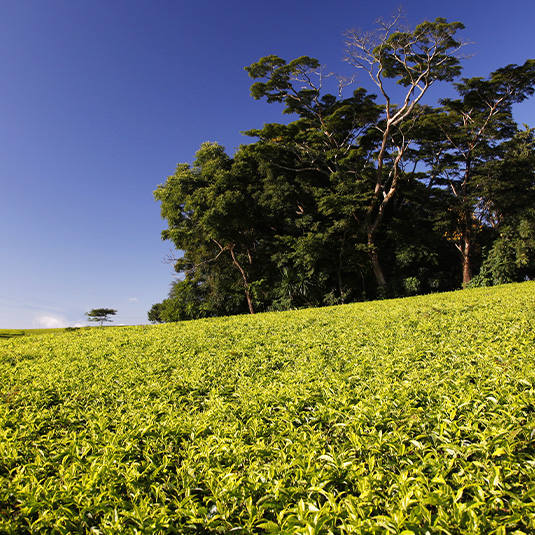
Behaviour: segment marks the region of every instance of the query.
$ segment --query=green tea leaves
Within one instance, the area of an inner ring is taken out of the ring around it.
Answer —
[[[212,319],[150,327],[110,328],[0,340],[0,533],[314,533],[319,534],[532,533],[535,529],[535,372],[534,331],[535,309],[517,304],[535,293],[534,283],[304,311]]]

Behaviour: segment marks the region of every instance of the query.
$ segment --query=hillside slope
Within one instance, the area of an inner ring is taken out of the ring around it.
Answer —
[[[535,532],[535,282],[500,287],[320,309],[213,319],[148,327],[104,328],[0,340],[0,533],[230,533],[512,533]]]

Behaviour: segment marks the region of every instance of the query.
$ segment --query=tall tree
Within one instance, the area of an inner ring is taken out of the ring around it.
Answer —
[[[248,167],[250,162],[238,151],[233,160],[229,158],[223,147],[215,143],[204,143],[198,151],[193,166],[186,164],[178,165],[175,173],[155,191],[155,198],[161,202],[162,217],[168,221],[168,228],[162,232],[163,239],[171,240],[177,249],[184,251],[183,256],[175,262],[175,269],[180,273],[184,273],[188,279],[188,287],[192,292],[200,285],[208,288],[215,301],[225,295],[228,303],[214,306],[219,310],[235,299],[235,292],[239,290],[245,298],[248,312],[255,313],[254,295],[255,287],[262,282],[255,277],[261,269],[263,249],[259,245],[264,238],[263,233],[270,231],[262,217],[263,211],[258,206],[256,192],[262,185],[259,175]]]
[[[464,25],[440,18],[411,29],[403,27],[399,15],[368,33],[352,30],[346,33],[346,61],[367,73],[378,88],[378,98],[360,87],[343,97],[348,80],[338,79],[337,91],[325,92],[333,85],[317,59],[303,56],[288,62],[277,56],[267,56],[246,68],[252,79],[251,96],[285,104],[284,111],[295,119],[287,124],[274,123],[246,132],[259,141],[239,148],[231,159],[219,144],[203,143],[192,165],[183,164],[154,192],[169,227],[161,234],[184,253],[174,264],[180,278],[174,282],[168,299],[152,308],[151,317],[158,322],[265,310],[342,303],[391,293],[401,295],[458,287],[461,279],[455,249],[460,253],[464,286],[468,283],[486,245],[483,276],[494,281],[514,280],[535,273],[534,182],[533,131],[518,132],[510,107],[534,93],[534,59],[522,66],[510,65],[483,78],[464,79],[456,85],[460,98],[441,100],[441,109],[423,105],[424,96],[436,81],[451,82],[460,73],[459,52],[462,44],[455,35]]]
[[[353,30],[346,33],[347,60],[358,69],[365,69],[378,87],[385,103],[379,107],[363,89],[356,90],[350,100],[341,97],[342,81],[338,96],[322,95],[324,75],[318,60],[304,56],[288,63],[276,56],[267,56],[246,69],[252,78],[266,80],[252,84],[251,95],[257,99],[264,97],[270,102],[282,102],[286,104],[285,113],[297,113],[301,119],[289,126],[269,125],[256,132],[261,138],[292,145],[303,161],[303,168],[312,168],[337,178],[342,174],[360,182],[360,206],[354,206],[354,218],[364,220],[368,251],[377,283],[381,288],[387,284],[380,260],[376,237],[387,207],[394,197],[403,173],[401,164],[411,140],[412,119],[422,98],[432,84],[439,80],[451,81],[460,71],[457,53],[462,44],[454,38],[456,32],[464,27],[460,22],[448,23],[443,19],[420,24],[412,31],[402,28],[399,15],[390,23],[382,23],[374,33],[364,33]],[[406,89],[400,105],[394,104],[386,88],[386,79],[392,79]],[[369,176],[373,165],[373,178]]]
[[[473,274],[473,253],[479,231],[493,219],[488,208],[496,205],[496,200],[489,197],[490,190],[488,186],[492,182],[497,185],[496,178],[491,178],[498,162],[504,158],[508,140],[512,139],[518,130],[512,115],[512,105],[523,101],[535,92],[535,60],[527,60],[523,66],[509,65],[494,72],[486,79],[480,78],[464,79],[455,85],[461,98],[440,100],[444,108],[434,116],[436,129],[431,142],[436,147],[435,154],[439,155],[434,168],[442,178],[442,183],[449,187],[453,196],[451,211],[453,217],[451,235],[461,257],[463,288],[471,281]],[[509,182],[516,178],[509,175]]]
[[[297,186],[299,194],[294,197],[293,217],[300,230],[292,243],[295,253],[294,261],[286,272],[297,272],[311,280],[321,264],[321,278],[333,273],[337,281],[336,299],[343,302],[350,287],[355,285],[344,275],[350,265],[362,264],[361,237],[357,238],[370,197],[368,159],[373,143],[356,145],[356,140],[366,134],[378,120],[381,110],[363,88],[354,91],[352,96],[345,99],[329,94],[321,95],[325,76],[316,60],[304,56],[289,63],[275,56],[269,56],[247,68],[252,78],[266,78],[267,82],[255,82],[250,90],[255,98],[266,97],[269,102],[279,101],[285,103],[285,113],[296,114],[299,118],[289,124],[267,124],[262,129],[250,130],[247,134],[260,138],[259,146],[265,147],[265,154],[272,169],[278,169]]]
[[[454,35],[465,27],[459,22],[448,23],[444,18],[438,18],[433,22],[422,22],[411,31],[402,25],[401,12],[390,21],[380,21],[375,31],[367,32],[352,30],[346,32],[346,61],[358,69],[365,70],[382,95],[384,104],[384,119],[376,125],[381,137],[376,160],[376,173],[373,196],[366,215],[367,238],[374,272],[379,286],[385,286],[386,282],[376,244],[376,235],[385,214],[385,210],[396,194],[403,173],[401,165],[405,154],[413,138],[412,129],[414,117],[420,102],[430,87],[437,81],[452,81],[460,72],[458,52],[463,44]],[[398,104],[392,102],[391,92],[386,85],[388,79],[395,80],[398,85],[404,88],[403,95]],[[388,150],[393,151],[387,168]]]
[[[489,285],[520,281],[526,278],[535,278],[535,130],[526,128],[516,133],[514,137],[502,144],[503,157],[487,166],[487,176],[482,185],[486,219],[492,223],[496,236],[484,259],[480,272],[472,281],[472,285]]]

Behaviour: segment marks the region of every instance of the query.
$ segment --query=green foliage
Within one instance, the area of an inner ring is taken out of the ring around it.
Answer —
[[[212,288],[213,295],[207,295],[208,290],[205,285],[200,284],[187,275],[185,279],[173,282],[171,290],[167,299],[163,301],[161,309],[161,320],[164,322],[172,322],[196,319],[218,315],[224,315],[225,310],[224,306],[230,307],[229,290],[225,291],[220,283],[217,286],[217,290],[213,288],[217,284],[214,280]],[[235,303],[242,303],[241,291],[240,295],[236,297]],[[224,304],[217,301],[225,296],[226,303]],[[231,311],[235,313],[236,309]]]
[[[0,338],[8,338],[20,336],[24,336],[26,331],[10,329],[8,330],[3,329],[1,330],[0,331]]]
[[[168,299],[163,302],[162,317],[169,321],[276,309],[328,304],[327,294],[360,296],[357,291],[351,291],[347,279],[363,269],[366,253],[358,244],[359,229],[354,217],[354,205],[359,196],[358,186],[341,177],[333,181],[324,173],[311,169],[302,169],[295,153],[263,140],[255,144],[240,148],[232,158],[225,159],[225,166],[212,164],[213,146],[203,145],[193,167],[179,165],[176,173],[155,191],[156,198],[162,202],[162,215],[168,222],[169,228],[162,233],[162,238],[171,240],[184,254],[175,262],[175,269],[183,275],[173,285]],[[305,297],[301,291],[289,296],[288,273],[308,289]]]
[[[478,271],[485,281],[503,282],[531,277],[531,247],[529,240],[522,251],[522,236],[532,224],[535,201],[535,146],[533,130],[520,131],[512,115],[512,105],[525,100],[535,93],[535,59],[497,69],[487,77],[465,78],[454,83],[459,98],[439,98],[440,108],[421,104],[434,82],[454,82],[461,72],[459,33],[464,24],[439,18],[408,28],[398,12],[391,21],[381,20],[373,31],[352,30],[345,32],[346,60],[358,71],[366,73],[377,86],[377,96],[354,86],[348,96],[345,91],[352,81],[337,77],[338,88],[319,60],[305,55],[289,61],[271,54],[247,67],[253,98],[280,103],[293,120],[286,124],[272,123],[245,132],[258,141],[239,148],[231,158],[218,143],[203,143],[192,165],[183,164],[154,192],[168,226],[161,238],[171,240],[180,254],[174,266],[179,275],[167,299],[149,312],[158,322],[326,305],[447,290],[467,286]]]
[[[327,308],[211,319],[146,327],[86,330],[0,340],[0,533],[104,533],[108,534],[163,533],[405,533],[534,533],[533,495],[535,472],[533,441],[535,434],[535,283]]]
[[[398,30],[384,37],[378,42],[371,55],[382,71],[381,77],[396,79],[397,83],[405,87],[413,87],[416,79],[421,84],[438,80],[445,81],[453,81],[462,71],[455,53],[462,45],[460,41],[455,38],[455,34],[464,28],[463,24],[459,22],[448,23],[445,18],[438,18],[434,21],[426,21],[416,26],[414,30]],[[384,25],[380,30],[382,35],[385,30]]]
[[[59,333],[79,328],[75,327],[67,327],[65,328],[36,329],[26,329],[22,330],[16,329],[0,329],[0,338],[7,338],[23,336],[36,336],[53,333]],[[88,329],[91,327],[86,327],[83,329]]]
[[[507,227],[503,228],[499,236],[493,244],[482,265],[480,272],[471,282],[471,287],[488,286],[516,282],[535,277],[535,226],[533,218],[520,220],[517,228]]]
[[[162,238],[171,240],[177,249],[184,251],[183,256],[175,262],[175,270],[185,275],[185,280],[172,286],[179,291],[188,291],[192,297],[187,305],[193,305],[198,293],[208,301],[199,308],[195,308],[185,313],[191,317],[201,317],[215,310],[218,314],[243,312],[248,309],[252,313],[260,303],[255,302],[251,287],[259,280],[258,273],[270,249],[266,250],[271,232],[265,213],[259,203],[262,187],[262,175],[256,172],[258,165],[245,147],[232,159],[227,156],[223,147],[214,143],[204,143],[197,153],[194,165],[180,164],[172,176],[154,192],[155,198],[161,202],[162,217],[167,219],[169,228],[162,232]]]
[[[161,323],[165,322],[163,316],[165,308],[164,303],[157,303],[152,306],[148,313],[148,320],[152,323]]]
[[[113,309],[105,308],[101,308],[97,309],[93,309],[85,313],[86,316],[88,316],[88,321],[100,322],[101,327],[104,322],[110,322],[112,321],[109,316],[117,314],[117,310]]]
[[[245,68],[252,79],[265,78],[267,82],[256,82],[251,87],[251,94],[256,100],[266,96],[268,102],[286,102],[285,113],[289,114],[313,105],[314,100],[319,96],[319,92],[313,88],[302,89],[297,92],[294,88],[294,80],[306,77],[309,73],[317,71],[320,67],[318,59],[303,56],[288,63],[274,54],[260,59],[257,63]]]

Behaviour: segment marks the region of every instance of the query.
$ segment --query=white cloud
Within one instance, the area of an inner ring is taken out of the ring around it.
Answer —
[[[51,315],[41,315],[34,317],[32,322],[35,328],[62,328],[67,326],[67,323],[64,317]]]
[[[132,303],[133,302],[137,302],[140,300],[136,297],[132,297],[128,299],[128,302]]]
[[[39,315],[35,316],[32,322],[35,328],[64,328],[70,325],[68,323],[64,316],[52,315]]]

